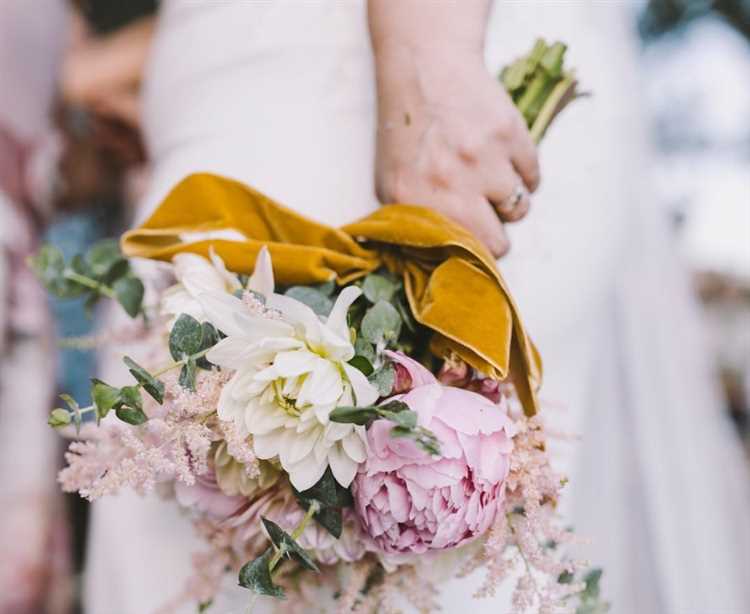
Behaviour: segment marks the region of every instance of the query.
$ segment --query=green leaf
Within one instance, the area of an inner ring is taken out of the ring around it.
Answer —
[[[368,377],[369,382],[377,389],[380,397],[386,397],[391,394],[395,381],[395,371],[392,365],[388,363],[383,366]]]
[[[123,259],[113,265],[106,274],[102,278],[102,282],[108,285],[111,285],[121,278],[130,275],[131,271],[129,262]]]
[[[142,401],[139,386],[127,386],[120,389],[120,399],[115,407],[116,415],[122,421],[132,425],[139,425],[145,423],[148,419],[142,409]]]
[[[186,389],[194,392],[196,389],[196,380],[197,364],[194,358],[189,358],[180,370],[178,381],[179,385]]]
[[[118,242],[113,239],[105,239],[96,243],[86,252],[85,261],[92,276],[98,279],[102,278],[108,275],[113,268],[125,260],[120,251]]]
[[[88,289],[86,287],[65,278],[65,261],[62,252],[57,248],[46,243],[40,249],[36,255],[28,260],[29,265],[48,291],[59,298],[72,298],[80,295]]]
[[[316,522],[325,529],[338,540],[341,536],[343,531],[343,516],[342,509],[330,507],[331,508],[323,508],[313,516]]]
[[[328,316],[333,307],[333,301],[321,291],[311,287],[301,286],[293,286],[286,291],[285,295],[295,299],[310,307],[315,313],[321,316]]]
[[[278,525],[269,519],[262,517],[261,520],[273,544],[279,549],[284,550],[284,555],[295,560],[304,567],[315,572],[319,572],[319,569],[315,562],[310,556],[295,540],[291,535],[286,532]]]
[[[366,376],[372,375],[374,368],[368,359],[363,356],[359,355],[355,355],[349,362],[349,364],[357,369],[361,372]]]
[[[285,595],[283,588],[274,584],[272,578],[269,567],[270,560],[274,554],[270,547],[259,557],[252,561],[245,564],[241,569],[239,573],[239,585],[243,587],[251,590],[257,594],[284,599]]]
[[[330,469],[329,467],[319,481],[312,487],[304,491],[298,492],[298,497],[309,503],[316,501],[323,507],[347,507],[352,505],[351,493],[336,481]]]
[[[333,280],[332,280],[319,284],[314,287],[326,296],[330,298],[336,288],[336,282]]]
[[[219,331],[209,322],[203,322],[201,325],[202,330],[201,351],[211,348],[218,343],[221,338]],[[197,366],[202,369],[210,370],[214,365],[208,361],[205,356],[201,356],[196,362]]]
[[[362,337],[358,336],[355,341],[354,345],[355,353],[356,355],[361,356],[367,359],[371,364],[375,362],[376,358],[376,354],[372,344]]]
[[[600,581],[603,574],[603,570],[599,568],[593,568],[584,576],[583,580],[586,586],[583,592],[583,598],[596,599],[600,596]]]
[[[202,602],[198,604],[197,609],[198,614],[202,614],[206,612],[210,609],[213,604],[213,600],[207,600],[209,601]]]
[[[398,289],[398,284],[391,279],[385,276],[374,273],[366,276],[364,280],[362,289],[366,298],[370,303],[375,304],[381,300],[389,302]]]
[[[390,434],[393,438],[406,438],[411,439],[425,452],[433,456],[440,456],[440,451],[439,442],[435,435],[430,431],[422,427],[409,427],[400,425],[396,425],[391,429]]]
[[[417,424],[417,416],[416,412],[409,410],[406,411],[392,412],[385,410],[381,410],[380,413],[382,417],[387,419],[401,427],[412,429],[416,428]]]
[[[361,324],[361,332],[363,337],[367,340],[375,344],[394,342],[398,339],[402,324],[402,320],[397,310],[388,302],[381,300],[366,312]]]
[[[91,380],[92,385],[90,391],[93,404],[97,407],[97,419],[103,419],[112,408],[121,404],[120,397],[120,389],[111,386],[95,378]]]
[[[348,423],[363,426],[367,425],[372,421],[379,417],[379,413],[377,407],[354,407],[342,406],[334,409],[329,415],[329,420],[338,423]]]
[[[293,488],[294,494],[303,509],[308,510],[313,501],[319,503],[320,509],[314,516],[315,520],[332,535],[338,539],[341,535],[343,523],[341,508],[350,507],[353,503],[350,491],[339,484],[335,479],[329,467],[319,481],[310,489],[300,492]]]
[[[118,279],[112,287],[116,299],[130,317],[134,318],[140,313],[144,294],[144,286],[140,279],[130,276]]]
[[[174,360],[181,360],[187,357],[198,353],[201,351],[203,336],[203,329],[200,323],[196,319],[189,315],[184,313],[179,316],[172,329],[169,338],[169,346],[170,352]]]
[[[146,392],[160,404],[162,404],[164,399],[164,392],[165,388],[163,383],[152,376],[148,371],[133,360],[129,356],[124,356],[123,360],[132,375],[141,385]]]
[[[412,333],[416,333],[418,324],[414,318],[405,296],[400,294],[395,302],[395,306],[408,330]]]
[[[60,408],[56,408],[50,412],[48,419],[48,423],[50,427],[57,428],[62,427],[67,425],[71,423],[71,413],[67,410]]]

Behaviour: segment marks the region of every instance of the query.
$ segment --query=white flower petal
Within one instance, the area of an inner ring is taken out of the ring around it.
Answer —
[[[355,431],[343,439],[341,443],[346,454],[353,460],[358,463],[364,462],[367,458],[367,453],[365,444],[359,434]]]
[[[251,414],[246,413],[246,425],[249,432],[254,435],[265,435],[285,425],[287,419],[287,415],[283,410],[272,404],[263,404]]]
[[[280,311],[288,322],[294,325],[299,332],[303,332],[305,337],[311,345],[315,346],[319,343],[321,336],[321,329],[323,326],[320,320],[313,310],[303,303],[290,297],[274,293],[272,296],[267,299],[267,305],[272,308]]]
[[[222,276],[206,258],[192,253],[181,253],[173,256],[173,261],[175,276],[186,289],[188,293],[195,297],[199,294],[207,292],[226,292],[226,285]]]
[[[342,339],[348,342],[350,341],[350,334],[347,319],[347,315],[349,308],[354,301],[362,294],[362,290],[356,286],[351,285],[347,287],[339,294],[326,322],[326,327]]]
[[[302,385],[297,400],[298,407],[309,404],[316,405],[324,405],[335,403],[341,396],[343,392],[343,386],[341,376],[338,370],[334,364],[323,359],[318,358],[314,369],[307,377]]]
[[[257,435],[253,437],[253,449],[256,456],[260,459],[266,460],[271,459],[277,456],[285,434],[285,429],[280,428],[264,435]]]
[[[242,326],[237,323],[234,316],[246,312],[246,308],[240,299],[225,292],[213,292],[211,293],[202,293],[197,295],[197,299],[201,305],[209,321],[218,329],[228,336],[245,336],[246,332]]]
[[[241,288],[241,285],[237,276],[234,274],[228,271],[222,258],[218,254],[217,255],[212,245],[209,249],[209,258],[215,270],[224,282],[226,291],[231,292]]]
[[[307,490],[316,484],[322,477],[328,465],[326,457],[319,461],[314,455],[309,455],[297,463],[287,468],[291,484],[299,491]]]
[[[351,424],[339,423],[330,422],[327,427],[325,436],[327,441],[332,442],[336,442],[346,437],[351,433],[353,428]]]
[[[287,430],[290,435],[287,439],[281,452],[282,463],[285,465],[291,465],[300,461],[311,453],[315,444],[322,434],[322,429],[318,428],[316,429],[311,429],[303,433],[297,433],[292,430]]]
[[[262,295],[267,298],[273,294],[274,288],[274,280],[271,257],[267,247],[263,246],[257,256],[254,269],[248,283],[248,288]]]
[[[277,354],[274,360],[274,366],[279,376],[284,377],[292,377],[301,375],[309,372],[313,370],[318,360],[318,356],[305,349],[287,352],[281,352]]]
[[[357,472],[358,467],[358,463],[348,456],[344,449],[340,444],[336,444],[329,449],[328,454],[328,460],[334,477],[338,483],[344,487],[349,487]]]
[[[252,355],[253,348],[246,338],[239,336],[231,336],[223,339],[210,349],[206,357],[211,363],[225,368],[234,369],[239,369],[246,365],[250,356]]]
[[[361,407],[369,406],[375,403],[379,397],[377,389],[371,384],[363,373],[356,368],[346,363],[341,363],[346,374],[352,389],[356,402],[356,406]]]

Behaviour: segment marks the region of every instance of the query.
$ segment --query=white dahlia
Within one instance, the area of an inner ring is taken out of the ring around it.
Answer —
[[[226,335],[206,356],[210,362],[236,371],[219,396],[218,416],[223,420],[231,420],[251,435],[256,456],[261,459],[277,458],[297,490],[309,489],[320,479],[329,465],[338,483],[348,488],[366,455],[366,439],[363,427],[329,422],[329,413],[339,405],[367,406],[377,401],[378,393],[361,372],[347,363],[355,355],[347,322],[347,310],[362,292],[354,286],[346,287],[338,297],[328,318],[324,321],[309,307],[296,299],[273,293],[273,277],[268,252],[264,249],[259,255],[249,289],[263,296],[264,303],[248,295],[244,301],[226,293],[206,293],[199,296],[202,308],[209,321]]]
[[[178,283],[169,288],[164,292],[161,302],[161,314],[173,316],[169,328],[180,314],[187,314],[202,322],[207,319],[198,298],[201,294],[221,292],[230,294],[242,288],[237,276],[227,270],[223,261],[212,249],[208,258],[192,253],[181,253],[174,256],[172,261],[174,273]]]

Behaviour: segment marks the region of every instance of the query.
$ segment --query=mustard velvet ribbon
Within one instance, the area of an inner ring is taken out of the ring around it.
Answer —
[[[254,189],[239,182],[213,174],[201,173],[188,176],[173,188],[156,210],[141,226],[124,234],[120,245],[127,256],[170,261],[175,254],[187,252],[208,256],[211,246],[232,271],[251,274],[259,250],[266,244],[272,257],[275,279],[282,285],[307,285],[333,280],[344,285],[384,266],[403,277],[406,294],[416,320],[434,331],[430,349],[440,357],[457,356],[492,379],[511,379],[527,416],[538,412],[537,390],[541,381],[541,360],[522,323],[516,306],[491,254],[466,229],[428,208],[401,204],[385,205],[363,219],[337,229],[315,222],[279,204]],[[242,240],[205,236],[209,233],[231,230],[242,235]]]

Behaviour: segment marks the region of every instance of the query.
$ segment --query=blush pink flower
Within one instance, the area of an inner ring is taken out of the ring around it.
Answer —
[[[494,404],[481,395],[466,390],[441,385],[430,372],[414,361],[398,353],[390,353],[390,358],[409,371],[415,387],[407,393],[395,397],[417,413],[419,425],[431,430],[440,442],[440,457],[430,456],[409,439],[393,438],[390,434],[393,424],[385,420],[376,421],[368,431],[369,456],[352,484],[356,510],[363,527],[381,552],[389,555],[416,554],[459,546],[486,532],[502,509],[505,479],[508,474],[512,440],[512,421],[508,418],[505,404]]]

